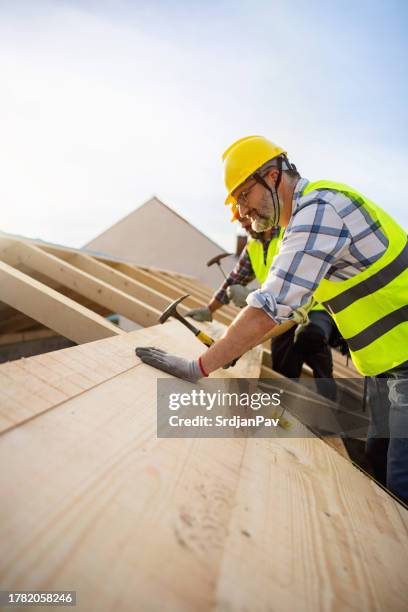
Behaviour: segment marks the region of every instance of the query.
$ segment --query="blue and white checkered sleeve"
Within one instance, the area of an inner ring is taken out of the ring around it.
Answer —
[[[263,309],[275,322],[279,323],[290,318],[294,310],[307,303],[329,269],[350,244],[350,234],[336,210],[328,203],[316,200],[300,208],[294,215],[286,231],[279,253],[275,258],[267,277],[261,288],[250,294],[247,299],[247,304],[254,307]]]

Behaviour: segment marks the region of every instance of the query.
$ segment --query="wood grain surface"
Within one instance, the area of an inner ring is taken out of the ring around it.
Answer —
[[[1,415],[12,425],[0,435],[0,450],[2,503],[0,507],[0,583],[4,589],[76,590],[78,611],[217,611],[221,612],[312,611],[404,611],[408,609],[407,569],[408,561],[408,512],[395,500],[321,440],[313,437],[258,439],[159,439],[156,435],[156,380],[168,376],[140,362],[133,353],[136,345],[156,345],[189,358],[199,355],[203,347],[176,321],[62,351],[29,359],[0,367]],[[245,376],[249,366],[244,356],[233,369],[216,372],[219,377]],[[252,372],[260,369],[261,355],[250,355]]]

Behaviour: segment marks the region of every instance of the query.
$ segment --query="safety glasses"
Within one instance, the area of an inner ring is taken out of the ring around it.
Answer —
[[[239,220],[240,216],[239,211],[239,206],[241,205],[247,204],[248,200],[247,199],[250,192],[259,180],[255,180],[253,184],[245,190],[242,191],[237,198],[234,198],[234,200],[231,204],[231,208],[233,216],[231,221]]]

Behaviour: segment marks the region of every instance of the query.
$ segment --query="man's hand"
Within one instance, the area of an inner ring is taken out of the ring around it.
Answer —
[[[199,322],[212,321],[212,313],[208,306],[204,307],[198,308],[188,311],[185,316],[188,316]]]
[[[137,347],[135,350],[137,356],[145,363],[165,372],[193,383],[197,382],[203,376],[197,359],[190,361],[176,356],[154,347]]]
[[[226,292],[228,296],[237,307],[242,308],[246,306],[246,298],[253,290],[239,284],[235,284],[237,285],[232,285],[227,288]]]

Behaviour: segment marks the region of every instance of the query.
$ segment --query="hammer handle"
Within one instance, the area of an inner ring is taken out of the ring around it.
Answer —
[[[223,366],[223,369],[227,369],[231,367],[235,366],[235,365],[240,358],[240,356],[236,358],[229,363]]]
[[[214,342],[214,340],[202,331],[201,330],[197,330],[196,336],[202,343],[208,347],[210,347]]]
[[[197,331],[196,336],[202,343],[208,347],[209,347],[216,341],[210,337],[202,331],[198,330]],[[224,366],[224,369],[226,369],[234,366],[240,357],[238,357],[228,364]]]

